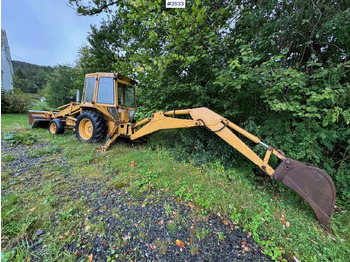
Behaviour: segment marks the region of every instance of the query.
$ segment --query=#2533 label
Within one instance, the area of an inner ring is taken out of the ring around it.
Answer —
[[[166,8],[185,8],[185,0],[166,0]]]

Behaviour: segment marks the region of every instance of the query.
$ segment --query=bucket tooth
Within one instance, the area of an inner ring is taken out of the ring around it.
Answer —
[[[272,175],[272,179],[279,181],[299,194],[304,199],[307,201],[314,211],[320,223],[325,226],[326,229],[331,231],[329,221],[334,209],[336,194],[335,186],[333,181],[329,175],[323,170],[313,166],[309,166],[305,164],[295,160],[287,158],[280,164]]]

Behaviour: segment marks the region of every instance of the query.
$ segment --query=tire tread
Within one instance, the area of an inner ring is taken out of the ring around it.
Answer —
[[[83,142],[92,143],[97,143],[101,142],[105,139],[107,130],[106,123],[106,122],[103,116],[99,113],[95,111],[91,110],[87,110],[80,114],[76,122],[75,131],[76,129],[76,135],[79,140]],[[80,137],[79,132],[79,125],[80,121],[85,118],[87,118],[92,122],[94,130],[92,137],[87,141],[84,140]]]

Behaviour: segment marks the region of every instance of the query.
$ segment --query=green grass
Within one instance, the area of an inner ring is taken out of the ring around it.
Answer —
[[[41,97],[43,97],[39,95],[41,94],[35,93],[23,93],[23,95],[24,95],[30,99],[33,100],[40,100]]]
[[[25,240],[33,237],[39,228],[47,232],[41,239],[46,248],[43,252],[48,261],[55,260],[74,261],[74,255],[62,251],[62,246],[78,236],[70,234],[75,230],[74,223],[77,219],[76,214],[85,212],[84,205],[67,198],[58,200],[57,190],[74,190],[74,185],[65,178],[73,178],[77,181],[92,178],[103,179],[107,173],[114,178],[106,184],[106,189],[123,188],[136,197],[144,196],[156,190],[161,190],[191,204],[203,214],[218,214],[229,223],[242,225],[263,248],[265,253],[276,259],[282,259],[282,255],[290,260],[294,256],[301,261],[346,261],[350,256],[350,216],[347,210],[338,210],[332,215],[331,224],[334,231],[331,235],[323,230],[310,207],[293,191],[270,180],[257,179],[250,166],[245,164],[231,169],[224,168],[218,161],[199,167],[190,163],[179,162],[175,160],[171,151],[163,147],[157,142],[162,136],[154,135],[150,137],[151,143],[138,146],[118,141],[105,153],[101,153],[96,150],[102,145],[84,144],[78,141],[72,131],[66,131],[64,135],[52,136],[44,129],[28,130],[26,115],[1,115],[2,133],[16,132],[33,134],[54,145],[32,154],[48,155],[47,163],[42,163],[46,180],[42,180],[33,188],[29,190],[21,185],[15,185],[16,191],[2,194],[2,233],[5,238],[3,249],[4,255],[16,254],[21,259],[33,256]],[[165,205],[165,210],[169,215],[175,211],[174,222],[167,227],[181,226],[181,217],[176,215],[176,211]],[[53,164],[56,157],[64,156],[70,162],[68,167]],[[2,190],[8,189],[12,176],[5,173],[2,177]],[[106,226],[102,223],[92,227],[91,231],[97,234],[104,234]],[[201,230],[192,233],[196,238],[204,238],[208,232]],[[3,161],[8,162],[17,157],[5,155]],[[197,254],[196,246],[191,246],[191,253]],[[52,223],[52,216],[59,225]],[[288,222],[289,226],[283,225],[283,221]],[[136,162],[136,166],[131,165],[131,161]],[[147,198],[152,201],[151,194]],[[223,236],[218,234],[219,240]],[[166,254],[166,248],[162,251]]]
[[[21,131],[28,131],[29,129],[29,124],[28,119],[26,114],[2,114],[1,117],[1,132],[3,133],[7,133]]]

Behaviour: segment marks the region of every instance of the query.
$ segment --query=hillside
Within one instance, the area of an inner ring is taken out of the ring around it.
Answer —
[[[12,61],[14,70],[14,78],[13,76],[14,87],[20,90],[25,93],[37,93],[41,91],[45,87],[47,79],[47,75],[53,71],[53,67],[49,66],[42,66],[20,61]]]
[[[12,62],[14,70],[15,71],[19,69],[27,70],[32,71],[40,70],[41,69],[45,71],[50,72],[53,70],[53,67],[49,66],[43,66],[29,63],[20,61],[12,60]]]

